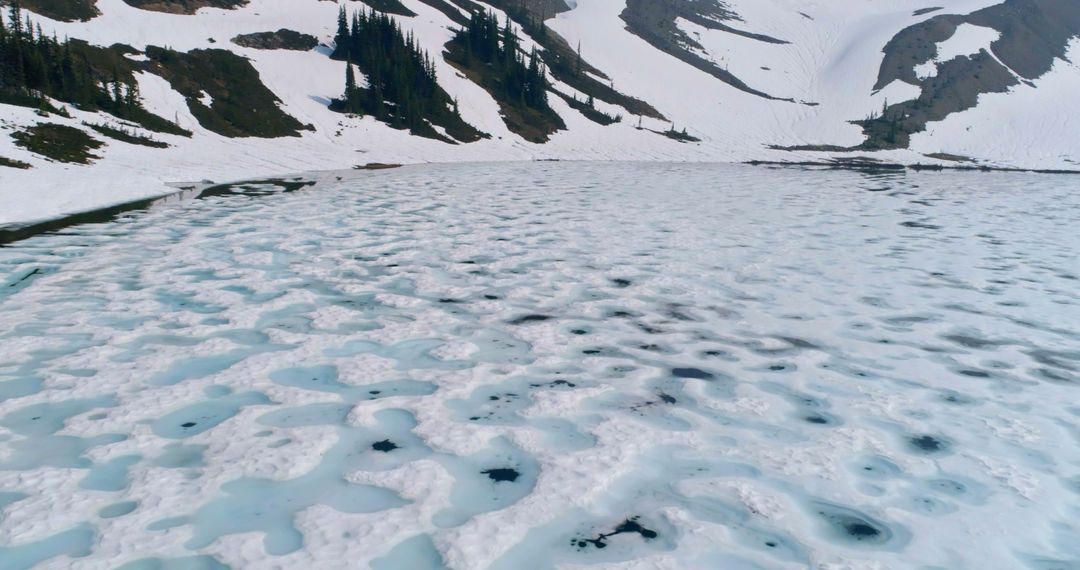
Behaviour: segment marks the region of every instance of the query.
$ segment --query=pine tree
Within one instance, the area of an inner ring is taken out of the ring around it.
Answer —
[[[344,99],[346,103],[346,110],[349,112],[356,112],[357,102],[357,87],[353,67],[351,60],[347,60],[346,65]]]
[[[345,49],[347,51],[350,38],[349,24],[344,4],[339,9],[337,28],[335,39],[335,49],[333,53],[335,57],[340,56]]]
[[[338,26],[344,26],[345,33],[331,57],[355,64],[367,77],[367,88],[357,88],[350,64],[346,71],[345,95],[331,104],[332,109],[346,112],[367,113],[396,127],[433,132],[426,122],[461,123],[460,117],[449,96],[438,86],[435,61],[420,46],[414,34],[403,30],[391,16],[371,9],[355,11],[351,17],[339,11]]]
[[[126,84],[124,105],[130,109],[134,109],[140,107],[140,97],[138,83],[134,78],[131,78]]]
[[[20,40],[23,32],[22,25],[21,3],[17,0],[14,0],[9,7],[9,15],[8,19],[11,23],[12,27],[12,36],[18,41]]]
[[[36,107],[54,109],[50,100],[67,102],[89,111],[102,110],[122,117],[129,116],[136,110],[141,109],[137,86],[130,70],[113,69],[106,71],[94,66],[102,58],[90,56],[92,50],[105,51],[82,43],[73,43],[66,38],[61,41],[55,34],[47,35],[15,1],[8,9],[6,18],[0,17],[0,102]],[[111,77],[111,81],[100,81],[103,75]]]
[[[461,44],[467,66],[474,58],[484,65],[486,87],[499,97],[523,106],[543,110],[549,110],[547,99],[548,86],[545,66],[539,53],[534,47],[526,60],[521,54],[520,41],[514,31],[513,25],[508,17],[502,25],[495,14],[489,11],[485,13],[477,12],[472,14],[469,25],[455,36],[455,41]]]
[[[118,76],[118,72],[114,69],[111,83],[110,81],[111,89],[112,102],[118,104],[123,104],[124,100],[123,94],[121,88],[121,84]]]

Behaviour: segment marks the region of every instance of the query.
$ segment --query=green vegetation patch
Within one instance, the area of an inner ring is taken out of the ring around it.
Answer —
[[[481,8],[471,0],[453,0],[453,3],[447,0],[421,0],[421,2],[442,12],[445,16],[458,25],[467,25],[468,19],[463,11],[470,13]]]
[[[487,3],[497,8],[507,11],[513,10],[526,16],[534,22],[543,22],[571,9],[565,0],[491,0]],[[516,20],[515,14],[508,14],[511,18]]]
[[[639,37],[654,47],[690,65],[739,90],[766,99],[794,102],[790,99],[779,98],[753,88],[718,64],[700,55],[704,48],[698,41],[679,27],[676,21],[683,19],[710,30],[718,30],[768,44],[786,44],[790,42],[764,35],[748,32],[726,25],[724,21],[737,21],[740,17],[722,0],[627,0],[625,8],[620,16],[629,32]]]
[[[123,0],[129,5],[144,10],[178,14],[194,14],[198,9],[206,7],[225,9],[236,9],[247,4],[249,0]]]
[[[399,168],[403,165],[399,164],[393,163],[383,163],[374,162],[370,163],[367,163],[363,165],[357,165],[353,167],[356,170],[383,170]]]
[[[676,141],[687,143],[690,142],[700,142],[700,139],[688,133],[685,127],[680,131],[675,129],[674,125],[669,129],[661,134]]]
[[[101,14],[96,5],[96,0],[3,0],[0,4],[7,6],[12,5],[17,1],[23,8],[51,19],[67,22],[78,21],[87,21]]]
[[[125,126],[115,127],[106,124],[90,123],[85,122],[82,124],[105,136],[125,143],[157,148],[166,148],[170,145],[161,141],[130,131]]]
[[[134,72],[137,64],[124,55],[140,53],[130,46],[116,44],[108,48],[93,46],[81,40],[59,39],[55,36],[44,35],[31,19],[25,18],[19,4],[10,8],[6,18],[0,19],[0,102],[38,109],[42,114],[53,113],[68,115],[61,107],[53,105],[50,99],[67,103],[85,111],[94,112],[101,111],[139,124],[151,130],[187,136],[191,133],[143,108]]]
[[[571,97],[556,90],[552,91],[566,102],[572,108],[579,111],[583,116],[592,121],[603,126],[606,126],[620,122],[622,119],[621,115],[610,115],[595,108],[594,98],[590,95],[586,101],[581,101],[575,97]]]
[[[701,141],[701,139],[690,134],[685,127],[681,130],[677,130],[673,122],[666,131],[655,130],[641,127],[640,120],[636,130],[644,130],[658,134],[679,142],[686,143],[696,143]],[[774,150],[793,150],[795,148],[772,146]]]
[[[930,158],[946,161],[962,163],[976,163],[977,161],[971,157],[942,152],[936,152],[924,155]]]
[[[381,12],[409,17],[418,15],[406,7],[398,0],[363,0],[364,3]]]
[[[32,168],[30,164],[25,162],[0,156],[0,167],[6,167],[20,169],[27,169]]]
[[[17,145],[52,160],[69,163],[87,164],[100,157],[90,152],[103,146],[102,142],[95,139],[80,129],[56,123],[42,123],[11,134]]]
[[[174,89],[185,96],[190,111],[204,128],[227,137],[253,137],[274,138],[288,136],[300,136],[300,130],[312,130],[281,110],[280,101],[262,82],[258,73],[248,60],[226,50],[216,49],[200,49],[183,53],[155,46],[147,46],[146,54],[150,60],[150,70],[166,79]]]

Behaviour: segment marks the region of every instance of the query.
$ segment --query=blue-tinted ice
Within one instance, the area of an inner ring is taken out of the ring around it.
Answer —
[[[230,193],[171,205],[106,224],[81,226],[0,248],[0,568],[119,568],[125,570],[223,570],[228,568],[539,569],[625,564],[637,568],[915,568],[1051,570],[1080,568],[1080,239],[1080,195],[1072,178],[1030,174],[863,172],[687,165],[541,163],[410,167],[394,171],[327,173],[303,191]]]

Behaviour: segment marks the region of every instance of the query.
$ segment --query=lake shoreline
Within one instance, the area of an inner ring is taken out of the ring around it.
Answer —
[[[819,161],[763,161],[757,160],[747,161],[742,164],[757,166],[802,167],[818,167],[823,169],[840,170],[892,170],[896,171],[909,170],[919,172],[955,171],[962,172],[981,172],[985,173],[998,172],[1067,175],[1080,175],[1080,170],[1056,169],[1031,169],[1006,167],[950,165],[916,163],[912,164],[881,162],[870,160],[856,160]]]
[[[0,226],[0,248],[39,235],[59,231],[79,225],[110,222],[125,214],[145,211],[153,207],[180,201],[195,200],[231,192],[234,188],[255,184],[282,184],[288,192],[296,189],[288,186],[305,180],[304,176],[314,173],[302,173],[292,177],[257,177],[222,183],[206,181],[195,184],[189,182],[169,184],[175,191],[148,198],[142,198],[24,224],[11,224]],[[1032,169],[980,166],[954,166],[923,164],[909,164],[853,159],[830,161],[767,161],[755,160],[733,163],[738,165],[829,170],[876,171],[1014,173],[1067,175],[1080,175],[1080,170],[1052,169]],[[402,168],[403,164],[389,163],[371,163],[350,169],[376,171]],[[532,162],[582,162],[569,160],[546,159]],[[307,179],[303,186],[316,184],[315,180]]]

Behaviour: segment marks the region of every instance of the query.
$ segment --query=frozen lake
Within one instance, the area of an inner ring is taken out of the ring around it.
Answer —
[[[1030,174],[814,171],[733,166],[537,163],[417,167],[320,175],[317,184],[287,193],[267,185],[158,208],[106,224],[86,225],[0,247],[0,568],[160,570],[315,568],[503,570],[561,568],[882,570],[887,568],[1076,570],[1080,564],[1080,177]]]

